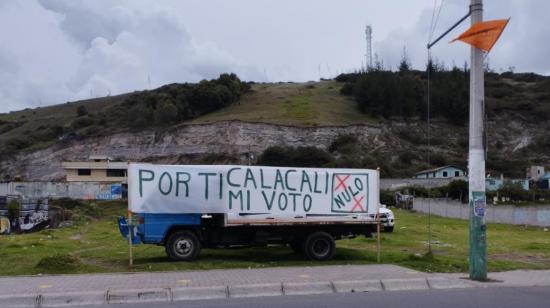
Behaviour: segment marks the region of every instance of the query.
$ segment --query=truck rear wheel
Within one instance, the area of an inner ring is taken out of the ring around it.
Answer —
[[[168,239],[165,245],[167,256],[176,261],[189,261],[193,260],[197,257],[199,253],[201,248],[200,243],[196,236],[193,232],[189,231],[177,231],[172,234]]]
[[[303,250],[308,259],[321,261],[330,259],[334,255],[335,249],[335,242],[333,237],[328,233],[320,231],[311,234],[307,237],[304,243]]]

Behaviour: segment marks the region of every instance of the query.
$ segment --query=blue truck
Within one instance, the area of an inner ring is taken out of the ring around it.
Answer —
[[[219,248],[235,246],[265,246],[275,244],[289,246],[295,252],[310,260],[328,260],[333,256],[335,249],[335,240],[360,236],[370,237],[376,230],[378,221],[376,215],[379,209],[379,179],[377,170],[357,169],[329,169],[235,166],[202,166],[130,164],[128,176],[129,211],[133,217],[130,225],[124,216],[118,221],[121,234],[127,239],[130,234],[132,244],[152,244],[164,246],[168,257],[178,261],[190,261],[198,257],[201,248]]]

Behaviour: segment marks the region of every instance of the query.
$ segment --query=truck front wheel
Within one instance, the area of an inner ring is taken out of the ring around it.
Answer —
[[[305,240],[303,249],[306,257],[312,260],[316,260],[321,261],[330,259],[334,255],[335,249],[335,242],[333,237],[328,233],[319,231],[311,234]]]
[[[195,259],[198,255],[200,251],[200,243],[196,236],[193,232],[189,231],[177,231],[170,235],[165,245],[167,256],[176,261],[190,261]]]

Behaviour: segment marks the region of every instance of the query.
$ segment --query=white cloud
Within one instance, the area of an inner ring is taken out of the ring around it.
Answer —
[[[193,81],[215,77],[222,72],[235,72],[245,80],[268,81],[304,81],[333,76],[339,72],[351,71],[360,67],[365,58],[364,26],[370,23],[374,29],[374,48],[386,65],[396,68],[405,45],[413,67],[423,68],[427,60],[425,47],[434,0],[401,1],[355,0],[280,0],[276,1],[220,0],[164,0],[160,1],[132,0],[0,0],[0,112],[35,106],[137,90],[157,86],[167,83]],[[512,17],[510,24],[488,58],[491,67],[498,70],[513,66],[519,71],[533,71],[544,74],[550,73],[550,38],[545,15],[550,9],[550,2],[543,0],[510,0],[506,1],[485,1],[485,19]],[[466,22],[433,48],[433,55],[448,64],[462,66],[469,58],[469,47],[462,43],[447,44],[449,40],[467,28]],[[470,0],[446,0],[435,33],[439,34],[466,13]]]
[[[211,42],[196,42],[186,30],[181,17],[166,7],[150,2],[146,3],[130,1],[117,2],[97,1],[14,1],[5,4],[0,13],[0,32],[9,44],[2,44],[0,51],[0,98],[2,102],[1,112],[28,107],[132,91],[152,87],[157,87],[167,83],[193,81],[217,77],[222,72],[235,72],[244,79],[261,80],[261,74],[252,66],[232,56]]]
[[[511,17],[509,24],[487,58],[491,68],[501,72],[513,65],[517,71],[536,72],[540,74],[548,74],[550,70],[550,60],[547,56],[550,52],[550,32],[546,23],[547,13],[550,9],[550,2],[543,0],[510,0],[506,1],[484,1],[484,20],[501,19]],[[402,54],[402,47],[407,46],[408,54],[414,66],[418,68],[424,68],[427,61],[427,55],[426,46],[428,29],[431,21],[432,7],[424,9],[416,24],[411,27],[400,27],[376,43],[377,49],[387,63],[392,63],[394,68],[398,64]],[[460,42],[449,44],[449,41],[467,29],[470,25],[470,20],[468,19],[459,26],[432,48],[432,56],[444,62],[449,66],[454,64],[461,66],[470,59],[470,46]],[[446,0],[442,9],[437,28],[434,33],[434,39],[441,34],[467,13],[469,0]]]

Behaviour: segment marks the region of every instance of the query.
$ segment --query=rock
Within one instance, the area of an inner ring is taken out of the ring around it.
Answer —
[[[0,169],[4,170],[9,174],[20,174],[24,178],[31,181],[51,181],[64,179],[65,173],[59,162],[70,160],[87,160],[91,152],[131,161],[143,161],[165,163],[185,163],[186,157],[193,157],[215,153],[227,153],[239,159],[241,164],[247,163],[246,153],[252,152],[256,156],[268,147],[276,145],[328,147],[339,134],[355,134],[362,140],[379,135],[382,130],[377,127],[364,125],[301,127],[259,123],[250,123],[238,121],[223,121],[210,124],[183,125],[161,132],[153,130],[148,130],[132,133],[128,132],[76,140],[66,143],[60,143],[39,151],[22,153],[18,155],[13,159],[0,163]],[[377,147],[377,142],[371,141],[372,146]]]
[[[72,221],[62,221],[64,222],[60,222],[58,226],[60,228],[70,227],[73,226],[74,222]]]

